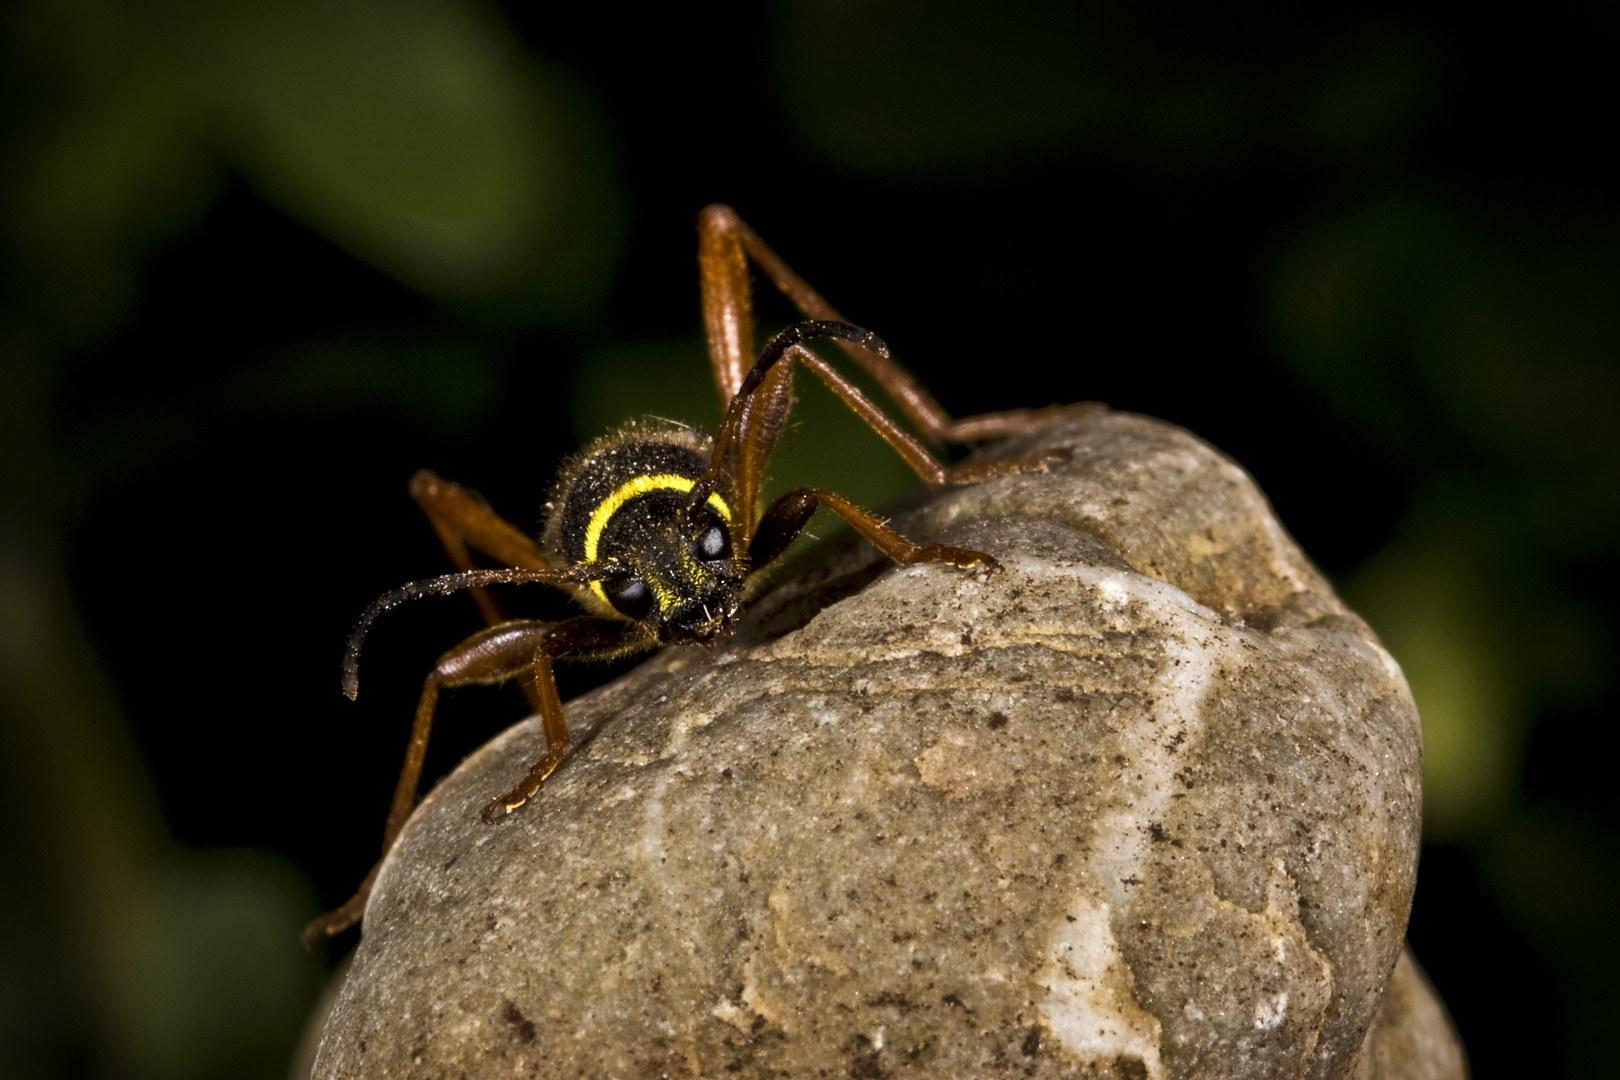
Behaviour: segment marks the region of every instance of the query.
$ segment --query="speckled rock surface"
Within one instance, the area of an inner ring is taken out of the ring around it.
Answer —
[[[1397,964],[1377,1014],[1367,1034],[1355,1080],[1466,1080],[1468,1073],[1465,1054],[1445,1007],[1410,950],[1405,950]]]
[[[422,803],[379,880],[351,972],[325,1027],[315,1077],[726,1076],[1340,1077],[1366,1075],[1366,1035],[1401,950],[1419,850],[1421,743],[1417,715],[1397,666],[1300,553],[1244,472],[1183,430],[1131,415],[1094,412],[1001,447],[1070,446],[1074,460],[1051,471],[950,490],[896,522],[914,539],[983,548],[1003,563],[991,576],[934,566],[894,569],[850,542],[761,599],[740,635],[717,651],[673,650],[568,706],[578,748],[532,803],[490,828],[477,812],[522,773],[543,744],[537,720],[515,726],[469,759]]]

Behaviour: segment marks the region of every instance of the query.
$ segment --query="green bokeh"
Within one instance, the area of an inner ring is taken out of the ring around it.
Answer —
[[[8,10],[6,24],[4,303],[0,307],[0,613],[0,743],[8,781],[21,792],[7,824],[17,830],[15,877],[0,894],[0,910],[19,915],[0,931],[0,1006],[18,999],[20,1023],[0,1026],[0,1072],[8,1076],[95,1075],[183,1080],[282,1076],[316,990],[320,965],[296,940],[318,904],[300,874],[263,853],[186,850],[170,836],[80,619],[61,559],[82,509],[116,484],[152,484],[165,465],[233,425],[396,417],[435,438],[463,437],[500,406],[507,341],[514,335],[586,325],[600,315],[625,233],[623,194],[601,114],[574,77],[531,53],[491,8],[452,0],[252,0],[242,3],[31,0]],[[423,296],[425,303],[398,325],[340,327],[286,340],[253,357],[205,353],[181,384],[126,372],[133,387],[68,434],[53,425],[74,361],[114,337],[140,307],[150,261],[207,217],[227,188],[244,183],[296,222]],[[221,814],[239,798],[221,765]],[[55,948],[33,948],[31,934],[60,932]]]
[[[1496,826],[1510,801],[1537,697],[1590,701],[1606,682],[1596,650],[1550,644],[1592,638],[1566,628],[1582,621],[1586,600],[1558,582],[1557,565],[1620,547],[1620,374],[1613,361],[1613,335],[1620,331],[1613,237],[1575,236],[1482,210],[1469,217],[1457,203],[1400,191],[1307,223],[1272,267],[1270,313],[1278,352],[1362,430],[1378,435],[1392,459],[1418,463],[1449,442],[1452,448],[1412,507],[1400,538],[1356,577],[1350,591],[1407,670],[1427,728],[1426,813],[1432,836],[1456,837]]]
[[[27,132],[9,220],[31,257],[51,272],[52,302],[84,338],[115,320],[134,296],[142,256],[206,212],[226,171],[241,170],[268,197],[333,241],[428,294],[460,298],[507,324],[589,318],[598,308],[624,233],[622,199],[599,116],[590,99],[566,74],[526,53],[497,19],[458,0],[300,0],[222,5],[176,0],[155,11],[113,0],[68,5],[37,0],[20,20],[35,58],[61,85],[49,122]]]

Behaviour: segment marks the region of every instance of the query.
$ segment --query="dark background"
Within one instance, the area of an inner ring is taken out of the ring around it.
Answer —
[[[419,680],[435,655],[477,624],[470,604],[431,600],[389,617],[372,637],[359,704],[338,695],[338,649],[356,613],[380,591],[446,566],[403,486],[420,465],[475,486],[516,523],[533,528],[559,457],[621,417],[647,411],[712,424],[717,408],[702,357],[692,227],[700,205],[725,200],[850,317],[876,330],[955,414],[1089,398],[1185,424],[1252,471],[1295,536],[1374,624],[1406,670],[1426,721],[1426,842],[1409,939],[1454,1013],[1478,1075],[1612,1075],[1617,991],[1614,635],[1620,610],[1620,210],[1613,153],[1620,16],[1596,2],[1497,10],[1363,4],[1245,7],[849,2],[590,12],[432,0],[190,4],[32,0],[7,9],[0,74],[3,293],[0,312],[0,1071],[10,1078],[282,1076],[323,975],[353,935],[310,957],[294,941],[302,921],[345,898],[372,859]],[[811,479],[876,504],[905,488],[905,472],[810,388],[777,480]],[[523,711],[515,692],[468,689],[445,700],[428,771],[436,777]],[[565,697],[605,674],[571,671]],[[792,315],[766,302],[765,328]]]

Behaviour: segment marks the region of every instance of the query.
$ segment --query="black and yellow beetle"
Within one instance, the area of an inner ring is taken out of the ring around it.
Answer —
[[[383,854],[391,848],[413,807],[439,691],[447,687],[518,679],[548,736],[545,752],[516,787],[491,799],[483,814],[489,821],[526,803],[561,761],[570,739],[551,668],[556,659],[601,659],[678,643],[711,645],[730,632],[756,574],[785,552],[819,506],[831,510],[886,555],[902,564],[940,562],[963,568],[995,568],[990,554],[941,545],[919,546],[833,492],[800,488],[762,505],[764,475],[792,402],[792,368],[805,365],[858,414],[930,485],[955,485],[1046,467],[1063,453],[948,468],[803,342],[831,338],[875,379],[931,442],[968,441],[1023,431],[1050,420],[1052,409],[1015,411],[954,420],[895,362],[876,335],[849,324],[726,206],[710,206],[699,217],[699,262],[709,351],[725,414],[715,435],[664,422],[635,422],[597,441],[562,467],[539,544],[497,515],[476,495],[425,470],[413,477],[410,488],[460,572],[407,585],[382,596],[368,608],[351,636],[344,664],[344,691],[357,696],[359,647],[379,614],[410,599],[471,589],[489,626],[442,655],[425,681],[410,741],[385,828]],[[505,619],[485,589],[488,585],[538,582],[569,591],[590,614],[555,622]],[[753,360],[750,260],[811,320],[779,332]],[[309,924],[305,943],[352,925],[363,913],[380,861],[348,903]],[[505,565],[509,569],[478,569],[473,552]]]

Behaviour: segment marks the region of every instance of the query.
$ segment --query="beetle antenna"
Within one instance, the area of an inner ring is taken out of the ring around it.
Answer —
[[[428,596],[449,595],[464,589],[496,584],[546,583],[551,584],[576,583],[599,579],[612,570],[604,564],[586,563],[568,570],[486,569],[454,573],[427,580],[408,583],[377,598],[362,613],[347,641],[342,668],[343,693],[352,701],[358,695],[358,662],[362,646],[374,622],[384,613],[408,601]]]
[[[849,323],[832,320],[812,320],[791,325],[781,331],[767,343],[732,399],[716,436],[710,464],[704,475],[689,493],[689,507],[697,507],[705,502],[717,483],[726,449],[736,434],[749,399],[778,361],[792,348],[814,338],[833,337],[849,342],[885,358],[889,357],[889,350],[883,340],[871,332]]]

